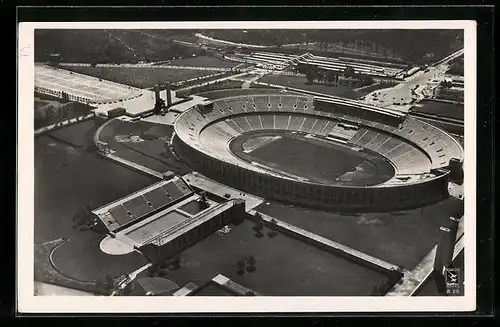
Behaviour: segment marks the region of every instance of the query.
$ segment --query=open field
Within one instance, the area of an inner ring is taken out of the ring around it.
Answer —
[[[239,63],[208,56],[198,56],[196,57],[190,57],[179,59],[174,60],[169,63],[169,65],[176,66],[182,66],[205,67],[229,68],[236,67]]]
[[[213,234],[180,253],[181,269],[169,271],[167,278],[182,286],[192,281],[199,286],[221,273],[241,285],[264,295],[304,296],[313,295],[368,295],[376,284],[377,286],[385,276],[305,243],[289,237],[283,234],[279,234],[273,238],[266,235],[268,230],[264,230],[264,237],[260,238],[256,237],[250,221],[244,221],[240,226],[230,225],[231,231],[226,235]],[[237,269],[237,260],[254,255],[256,262],[256,271],[252,273],[238,274]]]
[[[335,96],[344,97],[354,99],[360,98],[364,94],[359,94],[349,87],[345,86],[331,86],[324,84],[306,84],[306,78],[301,76],[275,75],[267,75],[258,80],[259,82],[279,85],[301,89],[316,92],[322,93]]]
[[[450,198],[436,204],[419,209],[390,213],[364,213],[354,214],[334,213],[296,207],[275,202],[262,203],[256,210],[292,224],[319,235],[394,264],[400,265],[408,269],[414,268],[436,243],[439,237],[439,227],[446,222],[451,215],[460,207],[460,200]]]
[[[463,121],[464,119],[464,104],[457,104],[447,103],[429,100],[424,100],[420,102],[424,106],[420,107],[413,107],[410,111],[417,112],[432,115],[440,117],[444,117],[451,118]]]
[[[192,171],[182,163],[178,161],[165,145],[172,135],[173,127],[168,125],[150,123],[142,121],[134,122],[127,122],[116,120],[106,126],[100,135],[100,140],[108,143],[109,147],[116,151],[115,155],[161,173],[171,170],[181,175]],[[134,137],[139,139],[133,142]]]
[[[162,67],[153,68],[147,67],[84,67],[76,66],[74,67],[66,67],[73,71],[131,86],[141,88],[150,88],[158,83],[175,82],[213,74],[214,72],[212,71],[189,69],[166,68]]]
[[[104,278],[105,274],[116,275],[134,270],[143,265],[144,259],[136,253],[118,257],[107,255],[100,250],[99,243],[104,236],[92,231],[84,231],[74,228],[73,216],[87,206],[93,209],[131,193],[154,182],[152,179],[121,166],[112,163],[99,157],[87,145],[92,144],[91,139],[97,125],[86,122],[58,130],[59,137],[64,139],[64,134],[71,135],[71,139],[60,142],[48,136],[40,136],[35,139],[35,197],[34,238],[35,244],[66,236],[70,241],[54,252],[54,260],[59,269],[70,277],[87,280]],[[79,138],[87,138],[86,142],[77,141],[85,145],[80,147],[69,146]]]

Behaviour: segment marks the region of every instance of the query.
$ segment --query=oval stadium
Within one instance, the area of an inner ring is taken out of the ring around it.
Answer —
[[[175,123],[175,134],[173,145],[176,155],[202,173],[241,189],[274,199],[311,206],[319,206],[341,210],[363,210],[386,211],[420,206],[440,201],[448,196],[449,171],[445,170],[451,159],[463,161],[463,148],[452,136],[432,125],[396,112],[367,105],[345,99],[326,99],[278,93],[223,98],[201,104],[186,111],[180,115]]]

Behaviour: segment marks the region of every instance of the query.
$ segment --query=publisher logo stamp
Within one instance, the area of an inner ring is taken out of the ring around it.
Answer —
[[[446,289],[446,293],[450,295],[460,295],[461,291],[460,278],[460,269],[456,268],[446,268],[444,276],[445,277]]]

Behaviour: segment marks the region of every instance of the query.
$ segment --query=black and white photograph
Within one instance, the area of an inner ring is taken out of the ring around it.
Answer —
[[[262,22],[106,23],[21,23],[19,38],[19,162],[23,167],[18,186],[26,201],[18,211],[18,272],[20,308],[41,312],[109,310],[113,312],[348,311],[466,311],[475,309],[475,172],[475,60],[475,23],[470,21],[312,22]]]

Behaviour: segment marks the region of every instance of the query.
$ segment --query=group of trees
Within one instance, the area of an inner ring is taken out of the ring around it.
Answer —
[[[460,59],[452,63],[450,68],[447,72],[448,74],[462,76],[464,75],[464,59],[462,56]]]
[[[182,261],[179,255],[176,255],[160,263],[156,263],[149,267],[148,269],[148,273],[149,277],[166,277],[168,273],[169,270],[176,270],[180,269],[182,262]]]
[[[72,218],[73,228],[81,230],[81,231],[92,230],[102,234],[106,233],[106,230],[102,228],[97,219],[92,213],[91,207],[87,205],[76,212]]]
[[[451,80],[445,80],[441,81],[439,85],[442,88],[446,88],[444,89],[451,88],[453,84]]]
[[[245,257],[245,256],[238,260],[237,263],[237,273],[241,275],[242,275],[246,272],[252,273],[256,271],[256,261],[255,256],[251,255],[247,257]]]
[[[265,235],[262,232],[264,228],[264,221],[261,214],[257,212],[253,217],[254,226],[252,227],[254,231],[256,231],[255,237],[256,236],[257,238],[261,238]],[[270,221],[270,228],[271,230],[266,234],[271,238],[275,237],[278,233],[276,230],[277,221],[273,218]]]
[[[372,76],[365,75],[359,74],[355,71],[353,67],[347,66],[342,72],[338,71],[328,70],[322,68],[318,66],[314,66],[305,64],[300,64],[296,66],[296,72],[306,75],[306,83],[311,84],[315,82],[327,84],[337,86],[341,83],[348,83],[349,85],[364,86],[373,84],[374,81]]]
[[[90,108],[87,105],[75,102],[57,102],[53,101],[43,106],[39,106],[35,111],[35,127],[39,128],[40,127],[60,123],[68,119],[88,114],[90,112]],[[67,95],[63,94],[63,101],[69,101]]]
[[[107,30],[101,29],[97,30],[35,30],[35,61],[52,61],[54,52],[60,55],[65,62],[87,62],[95,64],[102,63],[132,63],[168,60],[175,58],[191,56],[192,54],[201,55],[206,54],[206,50],[194,47],[190,47],[174,42],[175,39],[182,38],[192,34],[192,31],[186,30]]]

